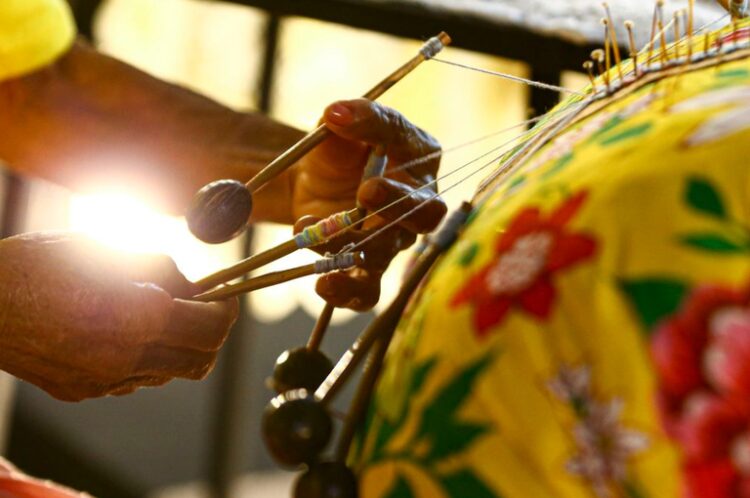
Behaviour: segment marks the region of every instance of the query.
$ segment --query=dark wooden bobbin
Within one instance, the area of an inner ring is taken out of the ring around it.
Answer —
[[[273,457],[282,465],[289,466],[308,464],[308,472],[301,477],[297,487],[296,496],[304,497],[325,495],[314,494],[326,489],[319,481],[328,472],[341,478],[341,486],[349,490],[347,476],[351,475],[343,462],[346,451],[368,403],[386,351],[399,320],[409,300],[439,256],[454,241],[458,231],[470,214],[472,206],[467,203],[447,221],[442,230],[432,238],[432,243],[419,259],[406,279],[394,301],[377,317],[344,355],[314,394],[306,390],[289,391],[272,399],[264,413],[262,428],[264,439]],[[322,442],[324,436],[330,439],[332,418],[327,407],[351,376],[358,365],[377,343],[344,427],[334,463],[320,468],[320,455],[329,441]]]
[[[334,309],[332,305],[326,304],[320,315],[305,347],[300,347],[284,351],[277,359],[274,368],[272,380],[273,387],[277,392],[282,393],[288,390],[303,388],[313,393],[326,378],[333,367],[333,363],[319,348],[321,342],[329,325]]]

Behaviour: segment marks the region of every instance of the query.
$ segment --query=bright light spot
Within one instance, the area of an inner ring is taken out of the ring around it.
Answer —
[[[95,240],[116,249],[129,252],[166,254],[172,257],[187,278],[194,280],[229,264],[239,257],[239,242],[234,242],[217,246],[210,246],[199,241],[191,235],[183,218],[174,217],[158,212],[139,199],[128,194],[114,192],[80,196],[73,196],[70,203],[70,215],[69,224],[71,230],[84,233]]]

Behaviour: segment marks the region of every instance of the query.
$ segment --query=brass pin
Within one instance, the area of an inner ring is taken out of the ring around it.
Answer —
[[[635,43],[634,32],[634,24],[632,20],[627,20],[623,23],[628,33],[629,51],[629,55],[633,61],[634,73],[636,77],[640,77],[640,70],[638,64],[638,51]]]
[[[663,4],[663,0],[657,0],[654,10],[653,14],[652,23],[652,27],[649,46],[649,50],[647,56],[647,68],[650,69],[651,63],[656,42],[658,23],[660,12],[660,8]]]
[[[657,24],[660,34],[660,45],[661,43],[660,52],[660,56],[662,64],[662,69],[666,67],[668,63],[667,46],[666,36],[665,32],[665,28],[662,20],[660,18]]]
[[[600,49],[596,49],[592,51],[591,56],[596,63],[599,73],[603,78],[608,92],[610,89],[609,73],[605,71],[604,63],[605,57],[604,50]]]
[[[615,63],[617,66],[620,79],[623,80],[623,74],[621,64],[622,60],[619,48],[619,42],[617,36],[616,28],[612,18],[610,10],[608,4],[605,2],[602,4],[606,13],[607,24],[612,46]]]
[[[593,71],[594,65],[592,61],[586,61],[583,63],[583,67],[586,71],[588,75],[592,89],[593,92],[596,92],[596,85],[594,73]]]
[[[611,66],[611,54],[610,56],[611,48],[611,43],[609,22],[606,18],[602,18],[601,23],[604,27],[604,44],[605,62],[606,72],[610,74]]]

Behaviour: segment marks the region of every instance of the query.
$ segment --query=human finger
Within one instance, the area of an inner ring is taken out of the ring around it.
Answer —
[[[436,171],[439,163],[439,155],[434,154],[441,150],[439,142],[426,132],[413,124],[400,113],[394,109],[366,99],[336,101],[326,109],[324,115],[325,122],[329,129],[339,136],[354,141],[364,142],[371,146],[383,145],[390,160],[398,162],[403,162],[435,155],[434,160],[426,160],[422,167],[414,170],[423,170]]]
[[[316,293],[333,306],[350,309],[361,312],[369,310],[377,304],[380,296],[380,274],[362,269],[355,269],[345,272],[336,272],[324,275],[316,281]]]
[[[166,327],[157,338],[155,342],[166,346],[206,352],[214,352],[219,350],[224,343],[232,325],[237,319],[239,307],[237,299],[233,299],[205,303],[201,302],[175,299],[170,314]]]
[[[358,200],[363,206],[372,211],[378,211],[378,216],[392,222],[409,213],[404,219],[399,221],[398,225],[415,233],[428,233],[435,229],[447,211],[447,206],[441,197],[429,189],[415,188],[407,184],[386,178],[371,178],[363,183],[358,190]]]
[[[151,283],[164,290],[171,296],[175,298],[186,298],[196,294],[198,290],[197,286],[185,278],[171,257],[161,254],[139,254],[137,255],[128,255],[119,260],[122,270],[130,281],[140,283]]]
[[[109,392],[110,395],[118,396],[122,396],[130,394],[142,387],[154,387],[161,386],[167,383],[172,379],[168,377],[140,376],[135,376],[110,387]]]
[[[141,375],[157,377],[177,377],[195,380],[203,379],[213,368],[215,364],[217,353],[213,352],[198,351],[191,349],[171,347],[158,344],[154,344],[143,347],[138,357],[134,370],[135,375]]]

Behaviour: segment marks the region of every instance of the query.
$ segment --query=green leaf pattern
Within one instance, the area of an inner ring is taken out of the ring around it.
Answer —
[[[460,419],[459,412],[474,390],[474,386],[480,376],[492,363],[494,355],[490,352],[459,372],[441,388],[422,411],[419,426],[405,450],[397,452],[389,451],[386,447],[387,442],[405,426],[407,409],[398,420],[391,422],[383,418],[371,417],[368,426],[377,431],[372,452],[364,466],[370,466],[387,461],[405,460],[427,473],[445,492],[447,496],[454,498],[474,497],[479,498],[497,498],[498,494],[490,488],[469,468],[454,469],[449,473],[441,473],[435,469],[437,463],[455,457],[469,450],[474,444],[491,430],[489,426]],[[421,390],[436,365],[435,358],[416,365],[408,385],[409,401]],[[408,481],[404,475],[399,474],[397,480],[385,498],[406,498],[414,496]],[[427,448],[426,452],[415,453],[414,448]],[[378,419],[379,424],[374,422],[374,418]]]
[[[698,214],[715,220],[720,224],[719,231],[707,231],[693,232],[679,235],[678,239],[682,245],[699,251],[721,254],[750,254],[750,228],[733,219],[728,211],[720,193],[709,180],[701,177],[692,177],[688,179],[684,198],[687,205]]]

